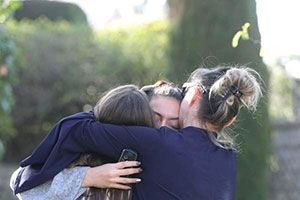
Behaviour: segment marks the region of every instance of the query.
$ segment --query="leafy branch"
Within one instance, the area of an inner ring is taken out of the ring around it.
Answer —
[[[235,48],[238,46],[239,42],[240,39],[244,40],[248,40],[255,44],[260,44],[261,42],[260,40],[256,40],[256,39],[250,37],[249,34],[248,30],[250,26],[250,23],[249,22],[245,23],[242,27],[242,30],[238,31],[234,36],[232,40],[232,47]],[[260,48],[259,56],[262,57],[263,55],[263,50],[264,49]]]

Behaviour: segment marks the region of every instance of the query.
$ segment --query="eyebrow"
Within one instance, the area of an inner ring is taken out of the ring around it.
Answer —
[[[160,116],[161,118],[162,116],[163,115],[158,112],[154,110],[153,109],[154,114],[156,114]],[[179,120],[179,117],[174,117],[176,118],[168,118],[168,120]]]

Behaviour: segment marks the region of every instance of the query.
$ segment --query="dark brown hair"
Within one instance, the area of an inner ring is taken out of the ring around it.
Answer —
[[[154,121],[152,111],[150,106],[147,97],[143,91],[139,90],[136,86],[132,85],[124,85],[111,90],[104,96],[99,100],[95,107],[94,111],[96,119],[104,123],[109,123],[113,124],[122,125],[143,126],[154,127]]]

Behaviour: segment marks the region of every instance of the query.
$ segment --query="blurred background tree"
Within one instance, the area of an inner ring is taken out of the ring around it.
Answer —
[[[190,73],[199,66],[209,67],[224,63],[229,63],[233,65],[236,63],[243,64],[254,69],[259,73],[266,84],[266,91],[268,91],[268,83],[269,77],[267,67],[263,64],[261,56],[259,58],[260,45],[252,43],[248,41],[240,41],[239,45],[235,50],[231,45],[231,41],[233,36],[245,22],[250,22],[249,34],[254,38],[260,41],[260,34],[258,28],[256,13],[256,4],[255,0],[247,1],[221,1],[213,0],[209,1],[187,0],[183,1],[177,0],[169,0],[170,10],[173,23],[170,37],[169,58],[170,67],[168,73],[168,78],[181,82],[185,81]],[[265,97],[258,109],[257,114],[253,115],[250,113],[242,111],[238,122],[234,123],[236,127],[234,131],[239,134],[238,140],[239,140],[241,151],[238,156],[238,166],[237,189],[236,199],[251,200],[266,200],[268,157],[270,152],[269,148],[270,144],[270,131],[268,111],[268,93],[264,92]],[[251,192],[248,191],[251,187]],[[206,60],[209,62],[202,62]]]

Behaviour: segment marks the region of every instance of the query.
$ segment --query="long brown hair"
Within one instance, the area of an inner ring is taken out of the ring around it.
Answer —
[[[94,114],[96,119],[104,123],[108,123],[120,125],[125,125],[154,127],[154,120],[152,110],[149,104],[149,101],[146,95],[143,91],[139,90],[137,86],[133,85],[123,85],[109,91],[99,100],[94,109]],[[80,196],[77,200],[131,200],[131,190],[106,189],[94,188],[89,188],[84,194]],[[79,166],[89,166],[93,167],[101,165],[106,163],[103,157],[99,156],[95,154],[82,154],[80,158],[72,163],[70,167]]]
[[[136,86],[132,85],[124,85],[111,90],[104,96],[99,100],[95,107],[94,111],[96,119],[104,123],[108,123],[122,125],[143,126],[154,127],[154,120],[152,116],[152,110],[149,104],[146,94],[142,91],[139,90]]]

